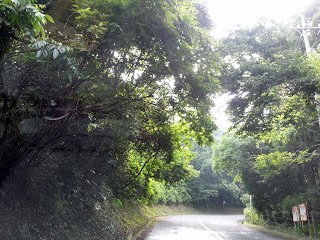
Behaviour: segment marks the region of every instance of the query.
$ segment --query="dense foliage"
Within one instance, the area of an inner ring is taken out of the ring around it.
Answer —
[[[195,169],[199,171],[199,176],[188,181],[186,187],[191,197],[190,202],[195,206],[206,208],[213,208],[236,207],[241,207],[240,197],[241,193],[239,186],[233,182],[233,178],[227,175],[226,173],[222,173],[213,169],[213,161],[212,163],[213,152],[212,147],[208,146],[201,147],[195,144],[194,149],[196,156],[191,162]]]
[[[233,131],[222,138],[216,146],[214,157],[215,167],[237,175],[236,181],[243,182],[247,192],[252,195],[255,208],[267,219],[276,222],[292,222],[290,213],[291,205],[287,203],[289,199],[297,199],[291,203],[296,204],[300,201],[309,203],[313,210],[319,210],[319,183],[319,125],[315,93],[319,91],[318,57],[316,52],[311,55],[306,54],[303,42],[299,42],[299,35],[287,26],[278,25],[273,23],[262,22],[254,28],[236,30],[224,39],[220,49],[224,57],[224,65],[220,79],[223,86],[232,96],[228,109],[233,125]]]
[[[58,224],[53,226],[56,237],[66,231],[56,220],[62,218],[64,222],[74,222],[75,226],[82,225],[80,219],[74,219],[79,212],[87,222],[88,237],[95,231],[91,223],[96,221],[98,226],[105,226],[106,219],[97,218],[96,212],[112,204],[120,206],[130,201],[141,202],[157,202],[164,193],[163,202],[180,202],[188,200],[188,194],[181,184],[198,174],[189,161],[193,158],[192,143],[206,144],[213,141],[212,133],[216,127],[210,114],[213,96],[219,88],[217,77],[219,70],[219,60],[216,50],[216,44],[209,35],[212,24],[204,7],[194,1],[110,0],[61,1],[5,0],[0,2],[0,139],[0,161],[1,209],[15,209],[17,214],[10,215],[26,222],[32,238],[43,238],[46,231],[33,231],[33,226],[29,224],[32,215],[43,229],[45,224]],[[52,213],[51,220],[46,219],[47,213]]]
[[[1,184],[17,169],[23,169],[38,166],[63,170],[68,175],[72,176],[78,171],[80,175],[92,172],[106,176],[117,193],[124,196],[147,196],[150,184],[153,180],[173,183],[189,178],[194,174],[192,168],[188,163],[192,156],[190,148],[191,139],[196,139],[199,143],[212,142],[211,134],[215,127],[209,114],[212,96],[218,88],[217,75],[217,57],[213,50],[216,46],[209,36],[210,23],[205,8],[191,1],[87,1],[64,2],[61,10],[61,1],[49,1],[50,5],[40,5],[30,1],[5,1],[0,4],[5,13],[1,18],[1,30],[8,29],[16,34],[8,39],[8,49],[4,52],[3,63],[1,98]],[[53,19],[41,11],[46,7],[57,23],[47,26],[48,38],[38,34],[46,19]],[[16,6],[27,15],[13,15],[11,9]],[[33,37],[25,38],[25,34],[30,35],[34,28]],[[26,11],[18,4],[25,4]]]

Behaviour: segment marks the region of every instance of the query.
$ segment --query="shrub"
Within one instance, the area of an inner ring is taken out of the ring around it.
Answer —
[[[252,224],[260,225],[264,225],[265,223],[265,221],[262,215],[254,208],[250,208],[246,207],[244,210],[244,213],[246,221]]]
[[[283,217],[287,220],[292,219],[292,207],[303,203],[309,202],[309,198],[304,194],[299,194],[301,195],[289,195],[284,199],[282,201],[279,205],[280,209],[281,207]]]

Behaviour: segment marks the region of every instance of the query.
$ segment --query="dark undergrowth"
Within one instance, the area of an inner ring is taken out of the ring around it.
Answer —
[[[127,239],[128,235],[133,234],[143,227],[151,219],[158,216],[172,214],[195,213],[196,211],[191,208],[180,206],[173,206],[155,205],[151,206],[143,205],[135,201],[121,200],[114,195],[110,187],[103,181],[103,177],[95,176],[93,171],[82,177],[65,175],[62,181],[54,177],[46,175],[50,173],[38,169],[37,174],[32,170],[28,173],[23,170],[23,174],[16,173],[13,178],[8,179],[1,191],[0,210],[0,240],[101,240],[118,240]]]

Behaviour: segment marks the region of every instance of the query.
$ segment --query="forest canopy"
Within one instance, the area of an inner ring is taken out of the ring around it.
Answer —
[[[307,24],[308,30],[281,24],[266,22],[262,22],[252,28],[235,30],[227,37],[223,39],[219,49],[223,59],[223,67],[219,78],[223,89],[231,95],[228,107],[229,116],[233,124],[232,130],[227,134],[216,144],[214,154],[214,162],[215,168],[237,176],[235,180],[241,182],[248,193],[252,195],[254,206],[265,220],[280,223],[291,223],[291,207],[300,202],[308,202],[314,211],[319,210],[319,117],[318,109],[320,104],[317,98],[319,90],[319,59],[317,34],[315,24],[318,20],[319,5],[318,1],[304,13],[307,19],[311,19]],[[302,39],[302,31],[308,31],[308,38]],[[291,24],[297,26],[301,25],[300,18]],[[308,52],[307,42],[313,48]]]
[[[191,144],[194,140],[201,144],[213,142],[212,132],[217,129],[210,114],[212,98],[219,88],[217,77],[219,70],[219,58],[216,52],[216,42],[210,37],[211,21],[205,8],[195,1],[140,1],[134,0],[112,1],[99,0],[71,1],[7,1],[0,2],[2,13],[0,17],[1,31],[7,34],[0,34],[1,50],[0,105],[1,109],[0,122],[1,151],[0,160],[0,181],[2,185],[18,169],[44,168],[50,172],[46,177],[50,181],[62,172],[73,179],[91,172],[105,177],[105,181],[110,182],[115,192],[123,196],[143,198],[148,195],[150,181],[173,183],[188,179],[196,173],[189,162],[192,158]],[[69,180],[61,176],[62,182]]]

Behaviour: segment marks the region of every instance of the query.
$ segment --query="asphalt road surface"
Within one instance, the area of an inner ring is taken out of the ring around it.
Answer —
[[[181,215],[177,216],[170,216],[158,218],[156,224],[142,237],[139,239],[150,240],[249,240],[253,239],[262,240],[279,240],[284,238],[275,237],[250,228],[246,226],[240,221],[244,219],[244,215]]]

